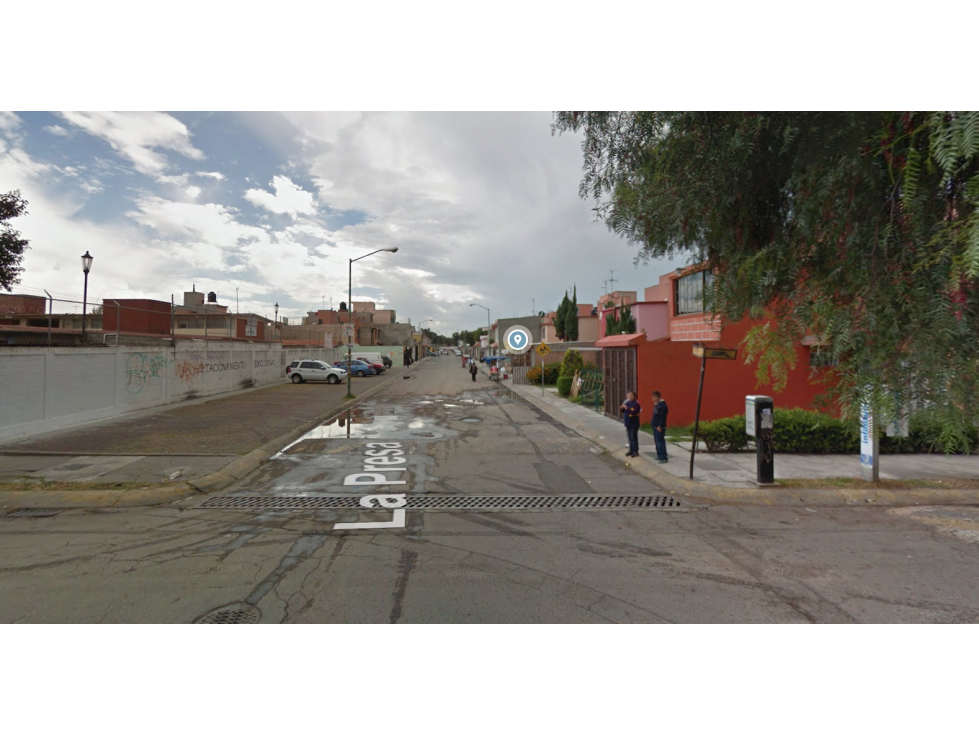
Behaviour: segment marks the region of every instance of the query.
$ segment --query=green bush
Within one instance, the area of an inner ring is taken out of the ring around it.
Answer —
[[[776,452],[821,453],[859,453],[859,439],[855,428],[840,420],[824,413],[797,408],[793,409],[780,409],[776,408],[774,418]]]
[[[556,382],[559,394],[563,397],[568,397],[571,390],[573,380],[573,376],[562,376],[558,378]]]
[[[555,385],[560,374],[561,369],[561,365],[557,363],[544,365],[544,385]],[[541,366],[536,366],[528,370],[527,375],[528,382],[531,384],[540,384],[541,378]]]
[[[700,423],[698,430],[698,441],[702,439],[708,451],[713,452],[726,452],[743,451],[748,448],[748,436],[745,432],[745,421],[743,417],[736,416]]]
[[[880,436],[880,453],[932,453],[949,451],[947,453],[970,453],[979,449],[979,430],[974,426],[965,426],[961,431],[964,435],[960,436],[954,426],[945,421],[935,411],[922,411],[911,415],[909,422],[909,437],[900,437]]]
[[[584,361],[579,351],[575,349],[568,349],[564,356],[561,367],[561,377],[573,377],[576,372],[582,370],[584,366]]]
[[[822,413],[800,409],[776,409],[774,417],[774,435],[776,452],[819,453],[853,453],[858,451],[858,437],[852,428],[842,421]],[[703,440],[708,451],[714,452],[721,451],[725,452],[744,451],[748,449],[750,438],[745,431],[745,417],[740,415],[701,423],[698,434]]]
[[[823,413],[801,409],[776,409],[774,419],[776,452],[793,453],[812,453],[859,454],[859,437],[857,426]],[[912,415],[909,422],[909,436],[904,438],[880,436],[880,450],[881,454],[942,452],[948,447],[951,453],[967,453],[979,450],[979,429],[973,426],[964,428],[964,438],[956,439],[954,429],[938,415],[930,411],[924,411]],[[743,451],[748,449],[750,439],[744,431],[745,421],[742,415],[700,423],[698,435],[703,441],[708,451],[715,452]]]

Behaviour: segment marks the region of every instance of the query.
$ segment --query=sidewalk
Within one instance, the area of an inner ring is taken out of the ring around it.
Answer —
[[[625,432],[621,422],[559,397],[556,393],[536,387],[509,384],[513,392],[598,445],[642,475],[673,492],[708,500],[746,504],[802,504],[979,504],[979,490],[930,488],[910,489],[876,489],[868,483],[867,489],[792,489],[755,483],[755,454],[712,454],[700,449],[695,459],[693,481],[689,480],[691,443],[668,444],[669,463],[657,464],[653,437],[644,431],[639,433],[640,457],[630,459],[625,456],[627,449]],[[979,456],[932,455],[885,455],[881,457],[881,479],[979,479]],[[860,476],[859,456],[852,455],[777,454],[775,460],[776,483],[781,479],[825,479]]]
[[[353,380],[352,390],[359,400],[346,401],[346,384],[306,383],[297,385],[284,380],[279,384],[92,422],[25,439],[8,441],[0,445],[0,485],[0,508],[148,504],[172,500],[191,493],[223,487],[251,471],[285,445],[339,411],[376,392],[404,375],[406,368],[395,367],[381,375]],[[69,488],[38,488],[36,482],[67,483]]]

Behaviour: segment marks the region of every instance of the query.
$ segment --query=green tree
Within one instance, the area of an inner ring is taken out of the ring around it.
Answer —
[[[598,213],[611,230],[640,246],[640,259],[671,257],[705,263],[718,275],[708,299],[710,310],[728,320],[760,319],[745,341],[743,353],[757,364],[759,378],[783,387],[796,358],[794,346],[805,334],[817,337],[836,365],[830,394],[851,417],[862,399],[876,404],[886,417],[908,401],[934,405],[953,434],[974,423],[979,409],[979,171],[979,112],[769,113],[560,112],[556,114],[555,131],[583,131],[584,174],[580,195],[595,198]]]
[[[616,335],[621,333],[621,325],[619,319],[617,310],[611,310],[606,316],[606,326],[605,335],[608,336]]]
[[[578,341],[578,313],[576,289],[576,284],[573,291],[573,297],[569,304],[565,315],[564,326],[564,330],[566,337],[566,341]]]
[[[555,334],[559,340],[566,341],[567,334],[566,327],[568,310],[571,308],[571,302],[566,291],[556,313],[554,320]]]
[[[621,308],[618,329],[618,333],[623,334],[632,334],[636,333],[636,324],[635,319],[631,312],[631,306],[627,305],[623,305]]]
[[[28,202],[23,199],[19,190],[15,190],[4,194],[0,194],[0,288],[11,291],[13,286],[20,282],[20,275],[23,271],[22,263],[25,250],[29,248],[29,241],[21,237],[19,232],[12,227],[9,221],[27,213]]]
[[[575,373],[582,370],[584,366],[584,361],[580,352],[575,349],[568,349],[563,358],[560,373],[562,377],[573,377]]]

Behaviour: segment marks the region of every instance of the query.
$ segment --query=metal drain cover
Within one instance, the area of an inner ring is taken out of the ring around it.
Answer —
[[[210,611],[195,620],[195,624],[254,624],[259,622],[261,618],[261,611],[256,607],[247,603],[234,603]]]
[[[60,511],[59,509],[41,508],[22,508],[10,512],[6,514],[6,517],[14,518],[31,517],[41,518],[44,517],[49,517],[57,515]]]
[[[675,497],[659,495],[619,496],[599,495],[515,496],[432,495],[407,495],[407,510],[443,511],[464,510],[490,512],[494,511],[577,510],[686,510]],[[329,495],[310,496],[290,495],[227,495],[209,498],[195,509],[294,510],[366,510],[360,504],[361,496]]]

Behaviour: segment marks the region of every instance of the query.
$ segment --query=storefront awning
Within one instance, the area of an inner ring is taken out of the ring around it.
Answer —
[[[614,347],[625,347],[637,345],[646,341],[646,334],[623,334],[619,335],[607,336],[595,342],[595,346],[603,348]]]

